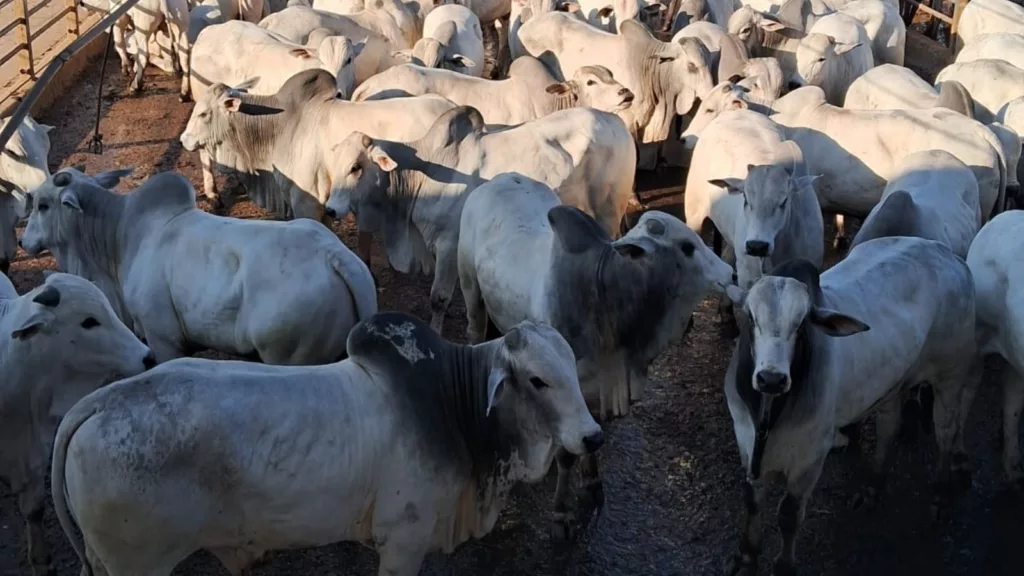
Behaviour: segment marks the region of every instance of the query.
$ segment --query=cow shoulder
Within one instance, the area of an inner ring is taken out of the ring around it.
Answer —
[[[146,213],[158,211],[176,214],[196,208],[196,191],[190,182],[181,174],[174,172],[161,172],[151,177],[132,193],[129,197],[129,213]]]

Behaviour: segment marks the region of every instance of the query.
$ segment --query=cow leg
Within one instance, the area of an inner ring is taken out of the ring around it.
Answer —
[[[845,219],[845,215],[837,213],[834,217],[835,226],[836,230],[836,234],[833,245],[834,250],[840,253],[844,253],[850,248],[850,239],[846,232]]]
[[[933,418],[935,434],[939,453],[939,491],[950,496],[958,488],[964,488],[970,485],[970,475],[967,455],[963,443],[963,428],[981,375],[982,365],[979,357],[965,366],[961,364],[955,364],[944,371],[941,378],[933,382]]]
[[[509,40],[510,14],[506,14],[494,23],[497,37],[496,65],[495,67],[498,72],[498,78],[506,78],[511,61],[511,54]]]
[[[46,543],[43,522],[45,494],[43,476],[37,476],[19,495],[18,502],[20,511],[25,519],[29,560],[32,570],[33,576],[48,576],[54,573],[50,563],[50,555]]]
[[[459,280],[466,307],[467,319],[467,339],[469,344],[475,344],[485,341],[489,316],[476,277],[476,272],[471,262],[462,262],[462,256],[460,252],[458,268]]]
[[[598,456],[595,452],[581,457],[580,466],[581,474],[583,482],[583,490],[580,496],[582,505],[599,510],[603,508],[605,498],[604,496],[603,483],[600,477]]]
[[[170,56],[172,62],[176,62],[181,71],[182,75],[179,97],[179,101],[183,103],[191,100],[190,81],[190,48],[187,36],[187,27],[183,28],[178,24],[168,19],[166,20],[171,41],[171,49],[172,53]]]
[[[128,77],[131,75],[130,61],[126,46],[125,37],[125,32],[129,21],[127,17],[121,17],[112,27],[113,42],[115,50],[121,61],[121,70],[123,76]]]
[[[877,439],[874,453],[868,470],[866,470],[862,485],[851,501],[851,506],[856,509],[865,504],[873,505],[884,487],[884,468],[887,457],[900,427],[902,403],[901,394],[896,394],[885,401],[879,406],[876,412],[876,435]]]
[[[1019,434],[1021,414],[1024,409],[1024,379],[1014,367],[1008,366],[1006,371],[1003,390],[1004,396],[1003,423],[1003,466],[1008,479],[1012,482],[1019,483],[1024,482],[1024,470],[1021,465],[1021,455],[1019,441]]]
[[[357,231],[357,251],[359,256],[370,269],[371,267],[371,276],[372,274],[371,261],[372,235],[370,232]]]
[[[553,502],[554,512],[551,527],[551,535],[553,540],[568,540],[572,537],[574,520],[569,513],[567,503],[571,486],[572,472],[578,457],[561,447],[556,454],[557,470],[558,470],[555,495]]]
[[[208,149],[204,147],[199,150],[203,180],[203,192],[205,197],[211,204],[212,209],[216,212],[222,210],[225,206],[218,194],[213,168],[213,159],[212,155]]]
[[[757,481],[744,480],[742,487],[746,514],[744,530],[740,544],[738,554],[732,557],[726,570],[727,576],[756,576],[762,540],[762,527],[761,512],[764,500],[764,489],[763,482]]]
[[[430,300],[432,314],[431,327],[441,336],[446,312],[453,295],[458,274],[457,259],[457,248],[453,242],[443,241],[436,246],[437,261],[434,278],[431,289]]]
[[[795,576],[796,572],[795,543],[804,518],[807,502],[820,476],[828,452],[826,450],[819,455],[814,464],[800,473],[794,473],[789,476],[787,486],[787,492],[779,504],[777,515],[778,524],[782,538],[782,549],[779,555],[775,560],[773,572],[774,576]]]
[[[134,31],[139,37],[135,65],[135,75],[134,80],[129,84],[128,94],[136,94],[142,90],[144,74],[149,62],[150,57],[149,52],[149,35],[142,36],[142,31],[138,28]]]

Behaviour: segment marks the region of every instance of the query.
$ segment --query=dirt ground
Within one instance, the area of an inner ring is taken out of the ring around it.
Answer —
[[[598,575],[666,576],[720,574],[723,562],[736,548],[743,507],[740,498],[741,471],[721,383],[732,346],[709,301],[697,311],[692,332],[655,362],[649,392],[628,417],[605,425],[608,442],[601,453],[607,503],[601,514],[585,523],[576,538],[568,543],[551,542],[547,530],[554,473],[543,484],[518,488],[494,531],[480,541],[466,543],[450,556],[431,555],[421,573],[429,575],[501,575],[505,576]],[[847,503],[856,490],[860,459],[853,452],[832,455],[814,494],[797,548],[803,574],[846,575],[1020,575],[1020,541],[1024,530],[1024,495],[1003,485],[1000,462],[1000,390],[991,371],[973,409],[967,440],[975,469],[974,488],[936,521],[931,508],[935,450],[932,435],[901,439],[895,451],[888,490],[878,507],[853,511]],[[94,63],[77,86],[39,120],[56,125],[50,168],[84,163],[88,172],[134,165],[135,171],[120,188],[131,188],[158,171],[175,170],[187,175],[198,188],[201,182],[197,156],[183,151],[176,140],[187,120],[191,106],[177,103],[177,81],[157,73],[149,73],[146,92],[137,98],[124,98],[125,83],[112,62],[104,88],[101,130],[106,149],[98,156],[87,152],[93,126],[99,66]],[[316,549],[274,553],[253,571],[256,576],[340,575],[369,576],[376,574],[376,554],[350,543]],[[399,309],[429,319],[429,278],[404,276],[387,268],[384,251],[376,244],[374,271],[380,282],[381,309]],[[28,576],[23,525],[11,495],[0,487],[0,576]],[[55,551],[55,566],[60,576],[78,575],[79,565],[51,511],[47,510],[47,536]],[[52,258],[29,258],[21,253],[11,272],[21,293],[40,283],[43,270],[56,267]],[[207,575],[227,573],[209,555],[200,552],[180,566],[174,574]],[[773,512],[778,490],[772,493],[766,518],[766,558],[774,557],[780,547]],[[455,298],[445,327],[448,335],[461,341],[465,326],[461,298]],[[659,179],[643,174],[642,189],[681,185],[681,175],[671,175]],[[266,217],[248,201],[236,205],[230,215],[243,218]],[[355,246],[352,226],[344,225],[337,229],[348,246]]]

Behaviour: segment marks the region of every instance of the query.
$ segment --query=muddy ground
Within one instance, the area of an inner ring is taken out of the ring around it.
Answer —
[[[559,544],[548,537],[547,523],[554,473],[541,485],[519,487],[493,532],[480,541],[465,544],[450,556],[431,555],[421,573],[429,575],[520,576],[574,575],[659,576],[720,574],[723,561],[736,548],[741,517],[740,486],[742,475],[721,383],[732,345],[709,300],[697,311],[691,333],[655,362],[647,396],[633,408],[632,416],[606,425],[608,442],[601,452],[607,502],[602,514],[586,523],[573,541]],[[847,503],[856,490],[860,462],[854,453],[832,455],[814,494],[797,550],[804,574],[849,575],[957,574],[993,576],[1021,574],[1019,547],[1024,545],[1024,495],[1004,487],[999,459],[1000,397],[997,375],[990,370],[972,413],[967,439],[976,472],[973,490],[938,521],[933,520],[931,479],[936,458],[933,437],[901,438],[895,452],[888,490],[878,507],[853,511]],[[150,72],[146,92],[137,98],[124,98],[125,84],[112,61],[104,87],[101,129],[105,146],[102,156],[88,153],[95,111],[99,65],[92,65],[77,86],[39,119],[56,126],[50,168],[84,163],[88,172],[134,165],[135,171],[120,188],[131,188],[158,171],[177,170],[201,186],[197,156],[183,151],[177,141],[191,107],[177,102],[176,80]],[[368,576],[376,574],[376,554],[353,544],[341,544],[318,549],[274,553],[253,572],[259,576],[330,574]],[[403,276],[385,267],[384,251],[376,244],[374,271],[380,282],[381,308],[402,310],[429,319],[429,278]],[[0,576],[28,576],[22,522],[10,493],[0,487]],[[78,575],[79,565],[51,511],[47,510],[47,535],[55,550],[54,564],[60,576]],[[42,270],[56,267],[52,258],[30,258],[21,253],[12,272],[21,293],[41,282]],[[211,557],[201,552],[182,564],[174,574],[226,574]],[[779,490],[772,492],[766,520],[766,554],[771,558],[780,548],[773,512]],[[445,327],[448,334],[461,341],[465,326],[460,296],[455,298]],[[659,179],[644,175],[643,188],[681,186],[681,176],[670,174]],[[246,201],[233,206],[231,216],[263,219],[266,215]],[[345,224],[336,229],[349,246],[355,246],[352,226]],[[921,66],[928,77],[941,65]],[[914,61],[915,41],[910,41],[908,61]]]

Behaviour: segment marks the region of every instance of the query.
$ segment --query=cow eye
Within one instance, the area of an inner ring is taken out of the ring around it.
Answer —
[[[586,84],[588,86],[593,86],[597,83],[596,82],[592,80],[588,80]]]
[[[361,168],[358,164],[355,164],[351,169],[349,173],[350,175],[354,175],[360,172]]]
[[[826,58],[824,57],[820,57],[817,61],[818,63],[822,63],[826,61]]]
[[[530,382],[535,389],[539,390],[544,388],[548,388],[550,386],[545,381],[540,378],[536,377],[531,377]]]
[[[81,324],[81,328],[88,330],[94,328],[101,326],[100,325],[99,321],[93,317],[87,317]]]
[[[37,208],[39,212],[45,212],[48,210],[49,206],[47,203],[40,203]]]
[[[695,246],[690,240],[685,240],[680,243],[680,249],[684,254],[685,256],[690,257],[694,254],[695,250]]]
[[[784,209],[786,206],[788,202],[789,197],[785,197],[780,203],[779,206],[780,209]]]

